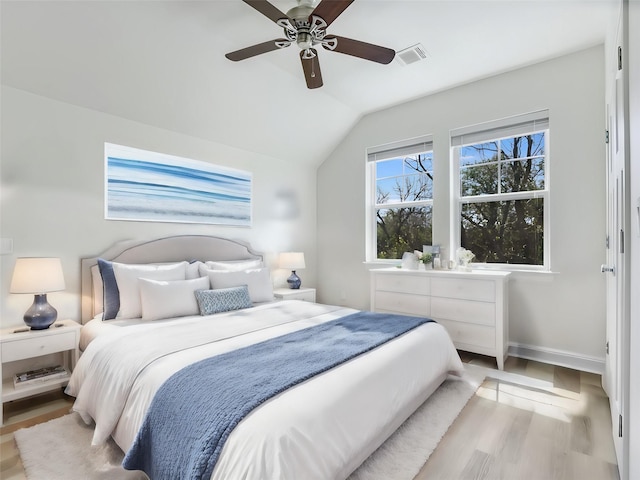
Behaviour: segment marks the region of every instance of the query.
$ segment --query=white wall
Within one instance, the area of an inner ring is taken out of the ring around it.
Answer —
[[[603,367],[605,336],[605,283],[599,269],[604,260],[605,213],[604,74],[603,46],[598,47],[465,85],[365,116],[318,170],[318,296],[321,302],[349,305],[358,308],[369,308],[369,265],[365,265],[365,148],[431,133],[434,140],[434,244],[449,245],[449,130],[455,128],[546,108],[550,111],[550,155],[551,217],[550,222],[552,274],[532,273],[513,273],[510,289],[510,343],[558,354],[570,363],[584,360]]]
[[[3,86],[1,110],[0,237],[13,239],[13,253],[0,256],[0,275],[1,323],[3,327],[22,324],[22,316],[33,300],[33,296],[8,293],[15,258],[21,256],[58,256],[62,258],[67,289],[63,292],[48,294],[50,303],[56,307],[60,318],[80,319],[80,257],[98,254],[115,242],[130,239],[146,239],[178,234],[211,234],[247,241],[266,255],[271,264],[276,252],[293,249],[305,251],[307,268],[300,273],[305,285],[315,285],[315,207],[316,199],[315,168],[296,165],[273,158],[168,131],[38,96],[19,90]],[[199,160],[253,172],[253,227],[242,228],[207,225],[119,221],[104,220],[104,141]],[[279,192],[292,192],[297,199],[298,214],[293,218],[283,218],[276,209]],[[285,272],[275,270],[275,282]]]

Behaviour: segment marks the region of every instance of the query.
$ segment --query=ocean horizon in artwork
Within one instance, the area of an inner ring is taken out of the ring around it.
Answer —
[[[224,168],[199,161],[161,155],[157,161],[143,157],[154,156],[151,152],[130,149],[130,155],[122,156],[123,151],[126,147],[115,146],[119,155],[114,155],[107,146],[105,154],[107,183],[106,188],[106,218],[116,220],[199,223],[245,226],[251,226],[251,173]]]

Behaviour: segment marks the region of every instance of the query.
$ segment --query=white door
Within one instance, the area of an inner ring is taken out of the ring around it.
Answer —
[[[625,359],[628,354],[624,341],[628,338],[625,305],[627,300],[626,296],[625,237],[626,216],[625,205],[627,180],[624,142],[625,124],[625,95],[623,71],[619,68],[614,83],[608,97],[608,126],[610,134],[607,158],[607,264],[603,266],[603,271],[607,276],[607,305],[606,316],[607,350],[605,372],[603,385],[610,400],[612,431],[621,480],[626,478],[625,453],[626,433],[623,427],[623,420],[626,411],[625,398],[627,386],[624,381],[627,363]]]

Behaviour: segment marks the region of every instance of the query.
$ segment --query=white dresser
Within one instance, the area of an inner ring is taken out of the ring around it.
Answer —
[[[508,286],[509,272],[477,271],[468,272],[441,270],[432,270],[420,271],[395,268],[371,269],[371,310],[378,312],[385,312],[428,317],[445,326],[457,349],[496,357],[498,369],[503,369],[508,347]]]

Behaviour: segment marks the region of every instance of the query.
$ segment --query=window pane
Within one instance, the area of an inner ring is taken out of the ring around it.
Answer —
[[[398,158],[396,159],[387,160],[379,161],[375,162],[376,170],[376,179],[379,179],[387,177],[398,176],[403,174],[403,160]]]
[[[498,164],[490,164],[488,165],[470,166],[461,169],[460,173],[461,181],[461,196],[481,195],[488,194],[494,194],[498,193]]]
[[[405,177],[405,201],[417,201],[429,199],[433,198],[432,187],[433,183],[431,178],[425,174],[418,174]]]
[[[545,139],[544,132],[540,132],[534,134],[506,139],[500,140],[500,146],[502,150],[502,159],[508,159],[523,158],[544,155]]]
[[[432,152],[427,152],[416,155],[408,156],[404,158],[405,165],[406,169],[406,173],[412,173],[412,171],[428,173],[432,173],[433,169],[432,158]]]
[[[501,163],[501,188],[503,193],[525,191],[541,190],[545,188],[544,179],[544,157],[540,157],[523,160],[509,161]]]
[[[376,162],[376,204],[382,204],[394,202],[410,202],[431,199],[433,195],[432,190],[433,175],[432,170],[432,152],[428,152],[420,154]]]
[[[461,147],[460,152],[460,166],[479,164],[480,163],[485,163],[498,160],[498,142],[489,142],[485,143]]]
[[[400,201],[401,185],[400,187],[398,183],[398,179],[403,177],[393,177],[391,178],[387,178],[376,182],[377,191],[376,198],[376,203],[381,204]]]
[[[477,203],[462,205],[461,232],[461,245],[475,254],[475,262],[490,263],[543,265],[544,256],[543,251],[543,210],[544,200],[540,198],[509,201]]]
[[[377,259],[401,259],[404,252],[416,250],[422,251],[423,245],[432,243],[432,209],[428,206],[420,207],[406,207],[394,209],[377,209]]]

